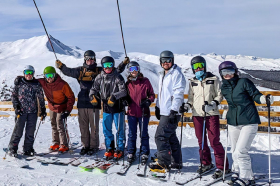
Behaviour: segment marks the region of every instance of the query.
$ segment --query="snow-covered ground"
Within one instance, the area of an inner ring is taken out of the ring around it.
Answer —
[[[58,185],[113,185],[117,186],[130,185],[177,185],[172,181],[173,173],[170,180],[166,182],[156,181],[149,178],[144,178],[136,176],[137,168],[137,160],[124,177],[116,174],[120,165],[116,165],[109,169],[107,173],[101,173],[95,170],[92,172],[81,172],[80,168],[70,165],[66,166],[54,165],[43,165],[35,160],[29,162],[30,168],[26,169],[16,167],[13,162],[9,162],[9,158],[0,160],[0,185]],[[187,126],[183,128],[183,143],[182,147],[183,151],[183,159],[184,167],[182,171],[184,173],[184,177],[189,177],[194,174],[199,164],[198,151],[198,144],[195,136],[194,129]],[[268,174],[268,139],[267,134],[257,134],[253,142],[252,147],[250,152],[252,159],[253,170],[255,174]],[[271,155],[272,161],[272,177],[274,181],[274,185],[280,185],[280,135],[272,135],[271,140],[272,144],[271,147],[272,151]],[[45,123],[41,125],[33,148],[38,152],[45,152],[51,143],[51,127],[49,117],[47,117]],[[14,125],[14,120],[13,116],[8,118],[0,118],[0,125],[2,126],[0,130],[0,148],[7,147]],[[68,126],[72,143],[76,142],[80,142],[80,137],[79,126],[77,117],[70,117],[68,121]],[[156,150],[156,145],[154,140],[154,136],[157,126],[149,126],[151,154],[154,154]],[[199,179],[192,182],[186,185],[203,185],[211,178],[207,177],[199,181]],[[221,141],[225,148],[226,144],[226,131],[221,131]],[[100,130],[100,142],[103,144],[104,140],[101,126]],[[228,154],[230,163],[232,162],[230,150],[228,148]],[[89,161],[83,165],[90,164],[90,163],[94,157],[89,157]],[[72,155],[74,158],[80,150],[80,148],[74,151],[76,154]],[[24,137],[23,137],[19,146],[21,151]],[[1,149],[0,156],[4,158],[4,153]],[[177,128],[177,135],[180,135],[180,128]],[[98,156],[103,156],[104,151],[101,151]],[[220,182],[215,185],[228,185]],[[70,155],[66,154],[61,157],[69,157]],[[137,141],[137,147],[139,147],[139,141]],[[100,120],[100,127],[102,124],[102,120]]]

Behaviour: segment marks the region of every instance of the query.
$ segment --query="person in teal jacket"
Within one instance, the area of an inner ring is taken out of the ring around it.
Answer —
[[[253,140],[257,132],[258,128],[258,124],[261,124],[258,112],[254,102],[261,104],[267,104],[266,99],[270,100],[271,105],[273,102],[273,97],[271,96],[267,97],[259,92],[259,91],[255,86],[252,81],[246,78],[239,78],[238,69],[234,63],[230,61],[225,61],[219,65],[219,72],[222,78],[222,85],[221,90],[223,95],[227,101],[229,108],[227,114],[228,131],[231,143],[232,159],[233,159],[232,170],[234,173],[231,179],[234,186],[243,186],[252,185],[255,183],[251,165],[251,160],[248,152],[250,149]]]

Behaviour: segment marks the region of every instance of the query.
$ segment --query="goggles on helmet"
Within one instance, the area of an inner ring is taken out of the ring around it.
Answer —
[[[195,70],[199,68],[200,68],[200,69],[205,67],[205,64],[201,62],[199,62],[194,64],[193,63],[192,68]]]
[[[161,63],[171,63],[172,62],[172,58],[162,58],[160,59]]]
[[[138,72],[139,71],[139,67],[137,66],[132,66],[129,68],[129,72],[133,72],[134,71]]]
[[[27,75],[33,75],[34,71],[32,70],[24,70],[24,74]]]
[[[223,69],[222,68],[221,73],[222,76],[231,75],[235,74],[235,69],[231,68],[225,68],[227,69]]]
[[[53,73],[47,73],[49,74],[45,74],[45,78],[47,79],[50,78],[54,78],[55,76],[55,74]]]
[[[113,62],[106,62],[102,64],[103,66],[103,68],[112,68],[113,66]]]
[[[95,60],[95,56],[85,56],[84,58],[86,61],[89,60]]]

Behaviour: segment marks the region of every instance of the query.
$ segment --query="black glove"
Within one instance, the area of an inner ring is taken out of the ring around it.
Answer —
[[[41,108],[41,113],[40,114],[41,120],[44,120],[47,115],[46,110],[46,108],[44,107]]]
[[[177,122],[177,113],[179,112],[172,110],[170,111],[169,120],[168,118],[169,123],[174,124]]]
[[[187,103],[183,103],[181,107],[179,109],[179,113],[188,112],[188,111],[190,108],[191,107],[190,104]]]
[[[15,109],[15,112],[16,116],[21,115],[23,114],[23,110],[22,112],[20,105],[17,105]]]
[[[122,100],[122,103],[124,107],[127,106],[128,106],[128,101],[126,100]]]
[[[155,107],[155,114],[157,119],[160,120],[160,110],[156,105]]]
[[[144,99],[146,100],[142,100],[140,104],[140,107],[143,108],[149,108],[151,104],[151,101],[148,99]]]
[[[68,111],[64,111],[66,112],[62,113],[61,118],[63,120],[67,118],[70,114]]]

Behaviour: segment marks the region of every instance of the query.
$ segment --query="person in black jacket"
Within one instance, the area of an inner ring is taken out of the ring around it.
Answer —
[[[56,63],[56,67],[60,69],[63,74],[77,79],[77,80],[80,85],[80,91],[78,95],[78,101],[77,105],[78,111],[78,117],[81,135],[81,139],[83,147],[80,153],[82,155],[86,154],[91,155],[97,152],[99,147],[99,111],[101,108],[101,102],[99,101],[97,105],[94,106],[90,103],[89,94],[90,89],[94,83],[96,76],[101,73],[103,67],[98,67],[96,63],[96,57],[95,53],[91,50],[87,50],[84,54],[84,62],[82,66],[75,68],[70,68],[57,59]],[[129,63],[129,58],[125,58],[125,60],[121,63],[119,65],[117,69],[120,73],[124,71],[127,63]]]
[[[260,104],[267,104],[266,100],[270,100],[271,105],[273,102],[273,97],[271,96],[267,97],[261,94],[255,86],[252,81],[246,78],[239,78],[238,74],[238,70],[234,62],[229,61],[225,61],[219,65],[219,71],[222,78],[223,83],[221,89],[222,93],[226,99],[228,103],[229,109],[227,115],[228,130],[231,143],[232,156],[233,162],[232,166],[232,170],[234,173],[232,176],[232,180],[234,186],[245,186],[254,184],[254,179],[251,164],[251,160],[248,152],[251,146],[253,140],[257,132],[258,128],[258,124],[261,124],[257,109],[254,103],[254,101]]]
[[[115,63],[113,58],[109,56],[105,56],[107,57],[102,58],[101,63],[103,67],[103,71],[96,77],[93,87],[91,88],[89,97],[93,105],[98,105],[98,100],[102,100],[103,104],[103,131],[105,138],[106,151],[104,157],[105,159],[109,159],[113,158],[118,159],[123,156],[125,140],[124,117],[124,107],[121,99],[127,96],[127,92],[124,79],[114,66]],[[117,150],[115,151],[114,135],[112,133],[112,126],[113,120],[117,131]]]

